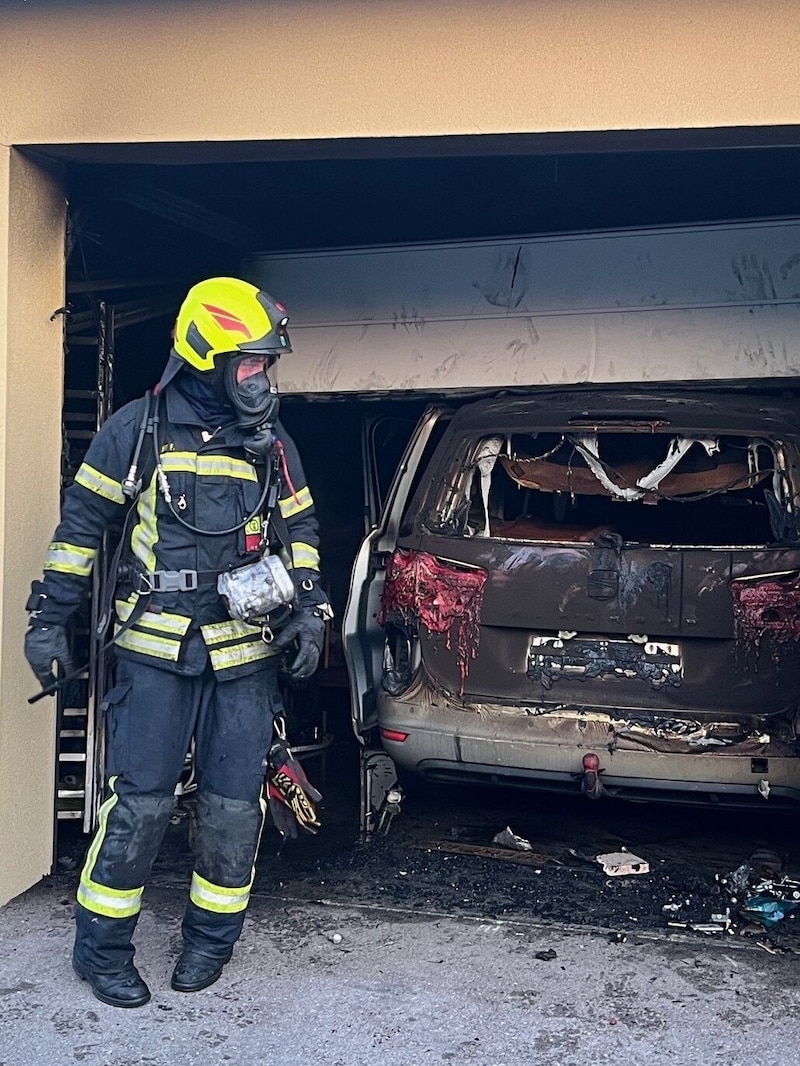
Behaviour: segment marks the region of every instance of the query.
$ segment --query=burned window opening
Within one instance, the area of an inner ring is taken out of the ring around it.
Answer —
[[[793,488],[782,445],[759,437],[627,433],[617,432],[580,434],[551,432],[486,435],[463,444],[458,468],[445,473],[443,487],[424,517],[425,529],[445,535],[553,542],[595,542],[603,533],[619,537],[625,543],[685,546],[749,546],[797,543],[799,538]]]

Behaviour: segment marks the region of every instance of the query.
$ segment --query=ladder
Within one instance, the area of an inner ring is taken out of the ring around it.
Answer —
[[[88,606],[70,623],[69,631],[73,662],[87,664],[87,668],[77,680],[57,693],[57,710],[55,820],[81,820],[83,832],[90,832],[94,826],[103,791],[104,735],[100,704],[106,685],[108,666],[96,634],[100,600],[100,583],[108,550],[107,542],[102,545],[94,566],[92,588]],[[102,300],[90,309],[67,317],[65,331],[65,383],[62,413],[62,448],[61,487],[62,493],[72,482],[93,437],[113,411],[115,309]]]

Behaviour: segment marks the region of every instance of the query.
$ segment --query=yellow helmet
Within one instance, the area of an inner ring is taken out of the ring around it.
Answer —
[[[288,316],[283,306],[252,284],[236,278],[218,277],[199,282],[191,288],[181,306],[175,326],[173,351],[183,360],[199,372],[215,370],[217,357],[226,354],[260,354],[278,356],[292,351],[287,331]]]

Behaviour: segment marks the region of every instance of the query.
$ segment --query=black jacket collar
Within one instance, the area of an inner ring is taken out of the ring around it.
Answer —
[[[219,428],[215,425],[209,425],[206,420],[196,411],[187,398],[178,390],[167,385],[162,392],[165,401],[166,425],[162,426],[162,434],[168,434],[170,425],[185,425],[207,430],[213,432]],[[214,438],[217,443],[228,446],[241,447],[243,443],[244,433],[233,420],[217,433]]]

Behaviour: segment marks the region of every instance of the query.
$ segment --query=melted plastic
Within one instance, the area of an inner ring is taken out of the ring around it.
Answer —
[[[731,581],[735,629],[737,641],[747,643],[758,649],[764,637],[769,636],[773,661],[778,662],[782,646],[800,641],[800,576],[790,580],[775,578],[758,581]]]
[[[476,658],[480,639],[479,619],[487,576],[484,570],[461,570],[440,562],[431,554],[397,549],[389,561],[378,622],[383,625],[388,617],[398,616],[406,623],[415,622],[431,633],[446,634],[446,647],[451,651],[455,632],[455,645],[461,682],[460,696],[463,694],[470,659]]]

